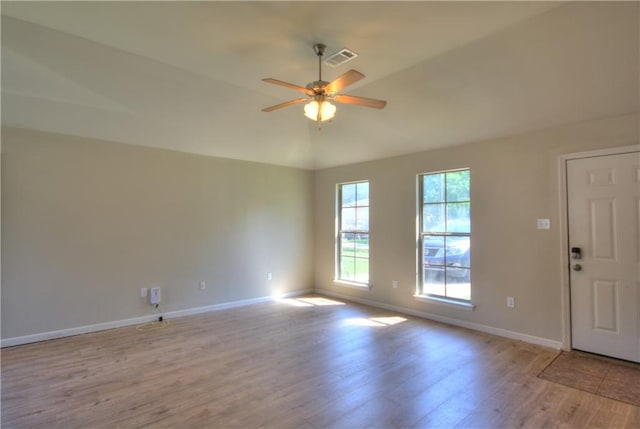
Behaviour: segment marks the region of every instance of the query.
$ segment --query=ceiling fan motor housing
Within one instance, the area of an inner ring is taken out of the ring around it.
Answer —
[[[316,55],[322,57],[324,54],[326,50],[326,45],[320,43],[318,44],[314,44],[313,48]]]
[[[316,94],[324,93],[324,89],[329,82],[321,80],[317,80],[319,81],[314,81],[307,84],[305,88],[312,90]]]

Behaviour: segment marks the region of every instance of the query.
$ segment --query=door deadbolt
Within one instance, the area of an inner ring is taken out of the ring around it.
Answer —
[[[582,270],[582,266],[579,264],[574,264],[572,267],[573,271],[580,271]]]
[[[571,258],[577,260],[581,259],[582,257],[581,252],[581,248],[577,247],[572,247],[571,250]]]

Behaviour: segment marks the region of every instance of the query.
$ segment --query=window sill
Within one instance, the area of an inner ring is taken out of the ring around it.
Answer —
[[[414,295],[414,299],[420,301],[424,301],[432,303],[445,305],[459,309],[470,311],[474,311],[475,307],[476,306],[469,302],[463,302],[455,300],[445,298],[426,295]]]
[[[369,291],[370,289],[370,285],[368,284],[345,281],[345,280],[334,279],[334,284],[336,284],[340,286],[348,287],[356,289],[365,291]]]

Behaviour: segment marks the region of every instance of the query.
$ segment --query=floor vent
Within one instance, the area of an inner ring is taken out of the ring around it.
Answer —
[[[336,67],[341,65],[357,57],[358,54],[346,48],[344,48],[339,51],[327,57],[324,61],[324,63],[332,67]]]

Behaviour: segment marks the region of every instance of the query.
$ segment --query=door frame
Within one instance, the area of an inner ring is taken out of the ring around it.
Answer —
[[[640,151],[640,144],[633,144],[633,145],[565,154],[560,155],[558,159],[559,195],[559,217],[561,276],[561,308],[562,330],[562,339],[561,346],[562,350],[568,351],[572,349],[571,289],[570,278],[569,240],[568,195],[567,166],[568,161],[579,159],[622,154],[631,153]]]

